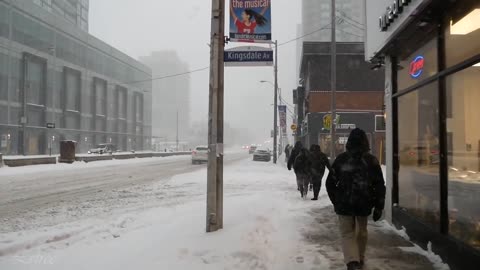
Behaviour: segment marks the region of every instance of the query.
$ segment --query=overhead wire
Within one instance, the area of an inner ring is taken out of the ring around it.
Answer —
[[[342,15],[342,16],[355,23],[363,27],[366,25],[362,23],[361,23],[347,15],[346,14],[345,12],[337,9],[336,12],[337,12]]]
[[[141,80],[126,82],[121,83],[123,84],[133,84],[151,81],[161,80],[169,78],[181,76],[199,72],[204,70],[209,69],[209,66],[201,68],[200,68],[180,73],[168,75],[163,76],[145,80]],[[330,29],[329,26],[332,24],[330,23],[326,25],[313,31],[297,37],[278,44],[279,47],[290,43],[306,37],[314,34],[323,30]]]

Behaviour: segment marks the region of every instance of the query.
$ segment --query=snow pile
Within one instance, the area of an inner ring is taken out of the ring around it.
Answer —
[[[57,171],[78,170],[78,169],[93,168],[118,165],[119,166],[127,164],[131,164],[150,163],[148,162],[157,163],[160,161],[187,160],[191,158],[190,156],[170,156],[168,157],[137,158],[123,160],[119,159],[115,160],[109,160],[97,161],[88,163],[82,162],[75,162],[71,164],[64,163],[52,164],[39,165],[18,167],[2,167],[0,170],[0,176],[7,176],[28,174],[33,173],[37,173]]]
[[[450,270],[450,268],[447,264],[443,263],[443,261],[439,256],[432,252],[431,243],[429,242],[427,250],[422,249],[421,247],[416,244],[415,243],[413,247],[400,247],[400,249],[404,251],[418,254],[423,256],[427,258],[432,263],[434,268],[437,270]]]

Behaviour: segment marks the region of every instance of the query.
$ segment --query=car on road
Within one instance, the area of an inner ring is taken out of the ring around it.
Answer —
[[[249,154],[252,154],[256,151],[257,147],[256,145],[251,145],[249,148]]]
[[[197,146],[192,152],[192,164],[197,164],[204,163],[208,162],[208,154],[209,150],[207,146]]]
[[[112,153],[117,151],[116,145],[111,143],[103,143],[95,146],[95,148],[89,150],[88,153],[89,154],[103,154],[107,153],[112,154]]]
[[[258,148],[254,151],[253,156],[253,161],[264,161],[268,162],[270,161],[272,156],[272,152],[267,148]]]

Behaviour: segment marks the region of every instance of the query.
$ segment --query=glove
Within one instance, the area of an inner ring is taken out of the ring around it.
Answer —
[[[380,209],[375,208],[373,214],[373,219],[376,223],[382,216],[383,211],[384,210]]]

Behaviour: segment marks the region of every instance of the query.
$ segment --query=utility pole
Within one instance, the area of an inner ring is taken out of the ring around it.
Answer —
[[[176,151],[179,152],[179,123],[178,110],[177,108],[176,115]]]
[[[331,125],[330,129],[331,133],[331,154],[330,152],[332,163],[335,158],[336,154],[336,13],[335,0],[332,0],[331,7]]]
[[[278,149],[280,154],[279,156],[280,156],[284,147],[283,129],[284,128],[280,128],[279,133],[280,140],[279,145],[280,145],[280,149]],[[279,87],[278,92],[279,104],[282,105],[283,105],[282,97],[281,93],[281,89]],[[286,112],[285,113],[286,115]]]
[[[209,105],[208,136],[209,153],[208,158],[207,183],[207,195],[206,232],[213,232],[223,228],[223,130],[224,100],[224,54],[225,38],[224,34],[225,14],[225,0],[212,0],[210,55]]]
[[[278,98],[278,42],[276,39],[275,44],[275,56],[274,77],[274,125],[273,154],[273,163],[276,164],[277,162],[277,136],[278,132],[277,123],[277,112],[278,108],[277,104]]]

